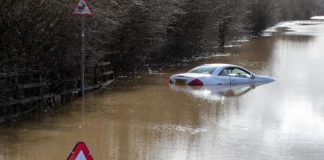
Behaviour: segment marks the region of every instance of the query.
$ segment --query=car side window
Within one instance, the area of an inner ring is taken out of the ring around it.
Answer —
[[[235,77],[250,78],[251,76],[252,75],[248,72],[240,68],[234,67],[230,68],[228,68],[228,72],[229,76]]]
[[[252,75],[249,72],[244,70],[240,68],[234,67],[229,67],[224,69],[220,72],[220,74],[218,75],[223,76],[238,77],[247,78],[251,78]]]
[[[219,76],[229,76],[228,73],[227,68],[223,69],[220,73]]]
[[[229,67],[224,69],[220,72],[219,76],[224,76],[237,77],[250,78],[251,76],[252,75],[248,72],[242,69],[235,67]]]

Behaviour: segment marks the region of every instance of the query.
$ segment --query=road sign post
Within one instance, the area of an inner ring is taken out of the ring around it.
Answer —
[[[85,75],[84,77],[85,71],[85,47],[84,49],[85,45],[85,37],[84,26],[84,22],[85,20],[83,16],[82,18],[82,23],[81,21],[82,25],[81,23],[82,30],[81,37],[82,39],[81,46],[82,44],[81,49],[81,92],[82,96],[84,96],[85,80]]]
[[[81,40],[81,62],[80,67],[81,73],[81,77],[80,79],[81,83],[80,85],[81,95],[84,96],[85,84],[85,23],[85,17],[94,16],[94,14],[90,11],[92,10],[88,3],[88,0],[78,0],[77,5],[71,15],[74,16],[81,16]]]

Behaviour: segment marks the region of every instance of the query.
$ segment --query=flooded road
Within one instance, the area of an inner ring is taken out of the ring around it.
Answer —
[[[66,159],[78,141],[86,142],[95,160],[212,160],[216,159],[230,160],[319,160],[324,158],[324,43],[324,24],[315,25],[295,25],[290,27],[293,31],[273,37],[255,39],[246,43],[238,50],[222,56],[215,56],[209,59],[203,59],[192,62],[187,66],[177,67],[158,73],[143,75],[138,75],[135,79],[126,77],[124,81],[118,82],[112,89],[95,92],[87,95],[84,100],[77,100],[54,112],[7,127],[0,128],[0,160],[49,160]],[[186,71],[192,67],[206,63],[230,63],[240,65],[257,74],[275,77],[278,81],[265,85],[216,88],[205,88],[196,90],[184,87],[174,87],[167,85],[167,78],[172,74]]]

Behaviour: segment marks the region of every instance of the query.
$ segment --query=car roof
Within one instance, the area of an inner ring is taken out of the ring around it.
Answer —
[[[217,67],[238,67],[235,65],[230,64],[218,63],[215,63],[211,64],[205,64],[198,66],[200,67],[204,66]]]
[[[219,63],[213,63],[211,64],[204,64],[196,67],[196,68],[201,67],[213,67],[217,68],[214,72],[214,73],[218,73],[222,71],[224,68],[229,67],[237,67],[242,69],[250,73],[252,73],[252,72],[240,66],[231,64]]]

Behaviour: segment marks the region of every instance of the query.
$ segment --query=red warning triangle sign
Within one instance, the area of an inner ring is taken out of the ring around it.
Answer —
[[[88,3],[88,0],[78,0],[77,6],[76,7],[72,13],[71,15],[76,16],[94,16],[93,12],[92,14],[92,9]]]
[[[74,148],[72,152],[69,156],[67,160],[93,160],[93,159],[85,143],[83,142],[78,142]]]

